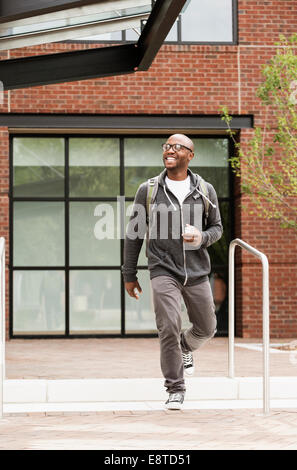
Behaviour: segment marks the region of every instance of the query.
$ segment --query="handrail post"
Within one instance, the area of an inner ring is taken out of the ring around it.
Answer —
[[[269,369],[269,265],[266,255],[239,239],[235,239],[231,241],[229,248],[229,294],[228,317],[229,324],[228,329],[228,375],[230,378],[234,378],[234,305],[235,298],[234,291],[234,259],[235,247],[238,246],[245,249],[260,259],[262,263],[262,312],[263,346],[263,413],[268,415],[270,408],[270,392]]]
[[[234,378],[234,325],[235,321],[234,310],[235,297],[234,292],[234,260],[235,244],[231,242],[229,250],[229,286],[228,290],[229,302],[229,309],[228,316],[229,314],[228,325],[228,352],[229,350],[228,359],[228,374],[229,378]]]
[[[0,419],[4,418],[3,417],[3,402],[4,392],[5,358],[5,240],[2,236],[0,239],[0,310],[1,314],[0,323]]]
[[[263,299],[262,303],[263,307],[263,371],[264,369],[263,386],[264,414],[268,414],[269,412],[270,393],[269,380],[269,351],[270,347],[269,328],[269,266],[267,257],[264,254],[262,260],[263,268],[263,272],[262,276],[263,284],[263,294],[262,292]]]

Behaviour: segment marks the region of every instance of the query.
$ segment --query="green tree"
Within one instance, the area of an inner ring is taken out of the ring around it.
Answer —
[[[236,155],[230,159],[232,167],[236,175],[241,177],[241,185],[243,193],[248,194],[256,209],[254,212],[263,218],[279,220],[281,227],[290,228],[297,230],[297,80],[297,33],[287,39],[283,36],[280,37],[275,54],[267,65],[263,66],[262,71],[264,80],[257,91],[257,95],[260,99],[264,108],[264,123],[262,127],[256,127],[252,137],[245,145],[241,145],[236,139],[235,134],[231,127],[232,119],[226,107],[221,108],[222,118],[226,123],[237,150]],[[271,125],[266,125],[268,118],[273,121]]]

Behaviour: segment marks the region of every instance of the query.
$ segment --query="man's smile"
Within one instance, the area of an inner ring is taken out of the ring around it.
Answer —
[[[169,161],[176,161],[176,157],[168,156],[163,158],[166,160]]]

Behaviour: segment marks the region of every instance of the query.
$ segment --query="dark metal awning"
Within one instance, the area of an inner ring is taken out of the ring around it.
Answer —
[[[4,90],[95,78],[132,73],[148,69],[187,0],[157,0],[150,3],[150,0],[115,0],[111,1],[103,0],[99,1],[33,0],[28,1],[20,0],[0,0],[0,49],[7,49],[51,42],[61,41],[108,31],[115,31],[131,27],[139,26],[141,21],[146,20],[145,24],[137,42],[108,47],[93,48],[88,50],[51,54],[14,59],[0,61],[0,78],[3,84]]]

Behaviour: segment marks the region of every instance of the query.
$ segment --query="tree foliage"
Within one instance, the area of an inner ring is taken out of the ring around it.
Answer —
[[[268,64],[264,65],[262,69],[264,80],[258,89],[257,94],[264,107],[264,119],[263,126],[255,128],[252,138],[244,146],[236,141],[235,134],[231,127],[232,119],[226,107],[221,108],[222,118],[226,123],[237,150],[236,155],[230,159],[232,167],[236,175],[241,177],[242,192],[248,194],[255,207],[255,213],[263,218],[279,220],[281,227],[290,228],[297,230],[297,33],[288,39],[281,35],[276,52]],[[267,124],[268,119],[273,124]]]

